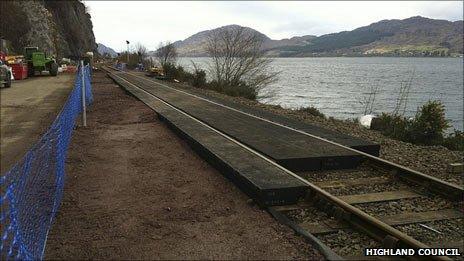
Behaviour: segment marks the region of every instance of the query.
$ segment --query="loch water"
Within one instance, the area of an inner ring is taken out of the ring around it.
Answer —
[[[463,58],[371,57],[314,57],[309,58],[273,58],[271,71],[278,72],[278,81],[261,90],[258,98],[260,102],[295,109],[310,106],[314,106],[326,115],[341,119],[356,118],[364,113],[366,101],[373,89],[377,89],[372,108],[373,113],[392,112],[396,106],[401,86],[409,85],[410,86],[404,113],[408,117],[413,117],[418,108],[429,100],[440,100],[445,105],[447,117],[454,128],[463,130]],[[205,69],[209,58],[181,58],[179,63],[191,69],[191,60],[201,67]]]

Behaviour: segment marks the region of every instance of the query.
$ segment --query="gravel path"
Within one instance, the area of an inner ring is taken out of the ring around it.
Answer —
[[[0,170],[3,175],[8,170],[17,162],[18,162],[37,140],[46,132],[65,102],[74,85],[74,74],[62,73],[55,77],[52,77],[48,75],[32,77],[27,79],[14,81],[11,88],[1,88],[0,91],[0,153]]]

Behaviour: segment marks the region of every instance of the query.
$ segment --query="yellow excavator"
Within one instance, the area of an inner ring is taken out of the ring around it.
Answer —
[[[165,78],[165,74],[163,68],[160,66],[155,66],[148,69],[147,72],[146,76],[158,78],[156,79],[163,79]]]

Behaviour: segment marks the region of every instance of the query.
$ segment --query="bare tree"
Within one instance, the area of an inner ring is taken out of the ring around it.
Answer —
[[[166,64],[175,65],[177,58],[177,52],[176,47],[169,41],[165,43],[160,43],[158,48],[155,53],[155,56],[160,65],[164,67]]]
[[[272,59],[264,57],[264,53],[260,50],[263,43],[263,37],[243,27],[235,27],[226,30],[218,30],[210,34],[208,40],[206,50],[211,58],[209,69],[212,78],[219,86],[232,88],[240,86],[244,84],[256,94],[263,87],[277,80],[276,73],[269,72],[269,67]]]
[[[393,111],[393,115],[402,115],[402,117],[405,113],[408,101],[410,90],[411,89],[415,73],[415,69],[414,68],[410,74],[410,76],[406,81],[402,81],[399,90],[395,106]]]
[[[374,110],[375,103],[377,94],[379,90],[379,85],[378,81],[374,84],[369,84],[369,90],[362,99],[363,100],[359,101],[361,105],[363,105],[364,108],[363,113],[364,115],[371,114]]]
[[[136,43],[133,50],[135,51],[135,54],[137,58],[137,62],[140,63],[142,63],[144,66],[145,67],[149,66],[148,53],[148,49],[142,44],[138,42],[139,43]]]
[[[138,43],[135,44],[135,51],[138,57],[139,62],[143,62],[148,56],[148,50],[145,46],[138,42]]]

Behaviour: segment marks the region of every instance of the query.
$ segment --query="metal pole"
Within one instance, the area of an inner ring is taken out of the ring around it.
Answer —
[[[129,43],[127,43],[127,64],[126,67],[129,63]]]
[[[81,76],[82,82],[82,123],[85,128],[87,126],[86,121],[86,101],[85,80],[84,66],[84,62],[85,61],[81,60],[81,72],[82,78]]]

